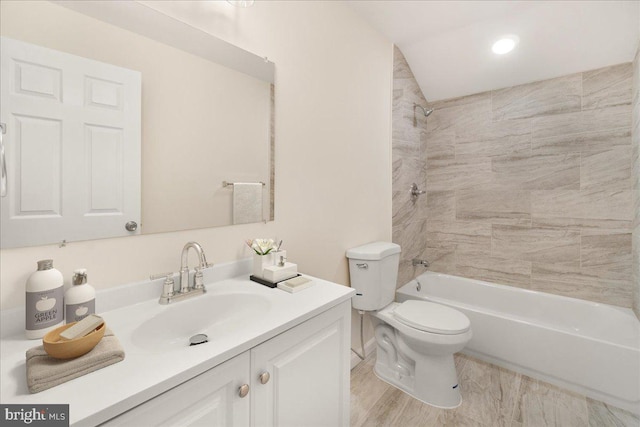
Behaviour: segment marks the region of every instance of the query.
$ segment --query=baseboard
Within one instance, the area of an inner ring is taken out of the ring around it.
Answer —
[[[366,359],[375,351],[376,346],[375,337],[372,337],[369,341],[365,343],[365,347]],[[354,369],[362,360],[351,350],[351,358],[350,363],[351,369]],[[353,348],[359,353],[361,352],[361,348]]]

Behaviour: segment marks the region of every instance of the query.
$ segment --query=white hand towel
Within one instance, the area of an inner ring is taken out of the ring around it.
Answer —
[[[260,222],[263,220],[263,187],[262,183],[235,183],[233,186],[233,224],[240,224]]]

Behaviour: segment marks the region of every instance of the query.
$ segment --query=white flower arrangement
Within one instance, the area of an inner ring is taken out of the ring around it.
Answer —
[[[254,250],[256,254],[263,256],[269,254],[272,250],[276,249],[276,242],[272,239],[247,239],[245,242],[250,248]]]

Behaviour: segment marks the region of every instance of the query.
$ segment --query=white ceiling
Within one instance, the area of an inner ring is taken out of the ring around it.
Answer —
[[[640,0],[630,1],[349,1],[349,6],[400,48],[407,60],[426,98],[432,101],[462,96],[632,61],[640,39]],[[491,51],[492,43],[504,34],[517,34],[521,40],[512,53],[500,56]]]

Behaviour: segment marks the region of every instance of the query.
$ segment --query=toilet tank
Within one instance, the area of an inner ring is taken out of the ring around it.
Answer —
[[[397,244],[385,242],[374,242],[347,250],[346,255],[349,260],[349,266],[351,285],[356,291],[356,295],[352,299],[352,305],[354,309],[369,311],[381,309],[393,301],[395,296],[397,276],[401,249]]]

